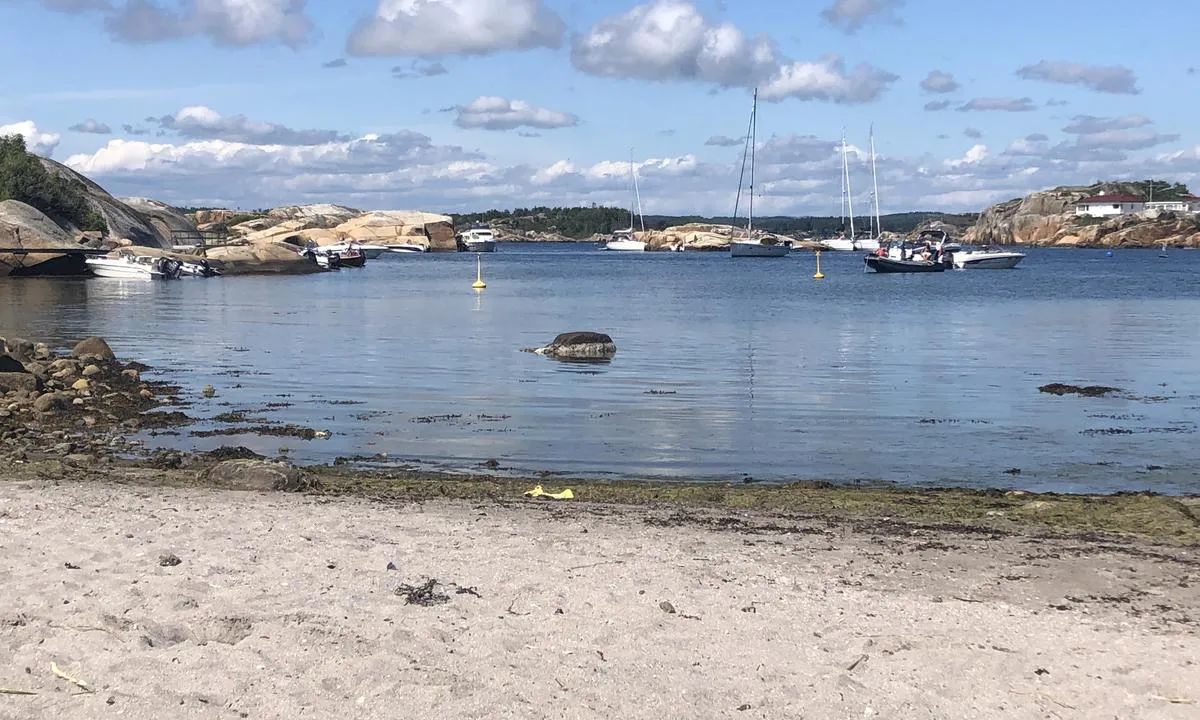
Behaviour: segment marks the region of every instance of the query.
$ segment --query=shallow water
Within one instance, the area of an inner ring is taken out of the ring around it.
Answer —
[[[141,360],[182,383],[196,402],[187,412],[204,418],[229,410],[333,432],[328,441],[240,436],[157,438],[159,442],[204,448],[239,443],[272,454],[284,446],[299,460],[331,461],[338,456],[387,454],[391,460],[467,470],[492,457],[511,470],[676,478],[781,480],[795,478],[1021,487],[1044,490],[1200,492],[1200,372],[1200,252],[1178,251],[1161,260],[1155,251],[1032,251],[1018,270],[891,276],[864,274],[859,254],[822,254],[823,281],[814,282],[811,253],[780,260],[738,259],[719,253],[606,254],[588,246],[507,245],[482,259],[487,290],[474,293],[474,257],[464,254],[382,258],[361,269],[303,277],[244,277],[157,283],[100,279],[0,281],[0,333],[66,343],[90,333],[107,337],[121,358]],[[609,365],[568,365],[523,352],[566,330],[608,331],[620,349]],[[1111,398],[1054,397],[1036,391],[1048,382],[1114,385],[1126,392]],[[198,397],[205,383],[219,390],[212,401]]]

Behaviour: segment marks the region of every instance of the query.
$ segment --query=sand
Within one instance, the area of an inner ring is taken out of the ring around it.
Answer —
[[[0,696],[0,718],[864,718],[1194,718],[1200,716],[1200,559],[1196,549],[1090,539],[1053,539],[905,528],[891,523],[780,519],[761,513],[721,513],[683,521],[671,507],[641,509],[552,501],[383,503],[347,498],[47,481],[0,481],[0,687],[38,693]],[[407,604],[395,589],[436,577],[447,601],[431,606]],[[95,689],[90,694],[51,673],[51,663]]]

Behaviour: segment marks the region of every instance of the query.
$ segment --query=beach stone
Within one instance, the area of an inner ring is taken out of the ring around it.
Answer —
[[[134,369],[124,369],[121,374],[125,377],[134,380],[138,380],[140,376],[138,370]]]
[[[85,391],[90,389],[90,382],[86,379],[81,378],[72,384],[71,389],[77,391]]]
[[[72,350],[72,357],[77,358],[81,358],[87,356],[96,356],[104,360],[109,361],[115,360],[115,355],[106,341],[102,338],[93,336],[85,339],[76,344]]]
[[[9,393],[16,391],[31,391],[40,392],[43,387],[42,381],[34,375],[24,372],[0,372],[0,392]]]
[[[559,334],[549,345],[542,348],[535,349],[534,352],[559,359],[574,360],[609,360],[616,354],[616,345],[608,334],[588,331],[576,331]]]
[[[238,459],[224,461],[200,473],[200,480],[225,488],[241,490],[298,492],[314,488],[316,484],[299,468],[290,464],[260,460]]]
[[[83,369],[81,373],[84,378],[88,378],[101,373],[102,371],[100,367],[96,365],[92,364],[87,366]]]
[[[38,342],[34,345],[34,359],[43,361],[51,358],[53,354],[47,344]]]
[[[22,363],[33,360],[36,346],[30,341],[18,338],[5,340],[5,347],[6,353]]]
[[[53,412],[57,410],[65,408],[67,404],[64,398],[57,393],[45,393],[35,399],[32,406],[35,411],[46,413]]]
[[[19,361],[15,358],[7,354],[0,354],[0,373],[24,373],[28,372],[23,363]]]

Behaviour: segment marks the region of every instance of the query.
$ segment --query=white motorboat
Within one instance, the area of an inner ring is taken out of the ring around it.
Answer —
[[[413,243],[407,243],[403,244],[396,244],[386,246],[388,253],[397,254],[419,254],[427,251],[425,247],[421,245]]]
[[[388,251],[388,247],[381,245],[359,243],[355,241],[348,241],[326,246],[323,249],[338,253],[343,253],[355,250],[362,254],[365,259],[378,259],[383,253]]]
[[[641,231],[645,234],[644,216],[641,211],[640,194],[632,151],[631,150],[630,161],[633,195],[631,199],[630,216],[630,228],[614,231],[611,238],[603,245],[603,250],[618,251],[628,251],[641,252],[646,250],[646,242],[638,240],[634,237],[635,203],[637,212],[641,225]]]
[[[129,252],[122,252],[115,256],[91,257],[85,259],[85,264],[95,276],[107,278],[148,280],[163,279],[176,279],[181,275],[182,263],[168,258],[135,255]]]
[[[756,234],[753,228],[753,210],[756,132],[757,118],[757,89],[755,89],[746,146],[744,150],[743,171],[746,153],[749,152],[750,168],[746,238],[732,241],[730,248],[730,257],[786,257],[790,250],[790,244],[783,242],[774,236],[761,233]],[[738,197],[740,201],[742,178],[739,177]],[[737,201],[735,201],[734,217],[737,217]]]
[[[497,243],[493,232],[489,227],[483,226],[475,226],[462,233],[459,238],[460,246],[464,251],[480,253],[483,252],[495,252]]]
[[[955,269],[1010,269],[1016,267],[1025,256],[1023,252],[1005,251],[1001,248],[990,246],[984,246],[976,249],[961,250],[950,254]]]

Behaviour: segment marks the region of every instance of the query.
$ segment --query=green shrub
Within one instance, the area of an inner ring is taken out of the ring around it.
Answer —
[[[95,212],[88,204],[81,184],[48,172],[37,157],[27,152],[23,136],[19,135],[0,136],[0,201],[11,199],[25,203],[39,210],[60,225],[70,225],[85,231],[98,230],[107,233],[107,225],[102,216]]]

